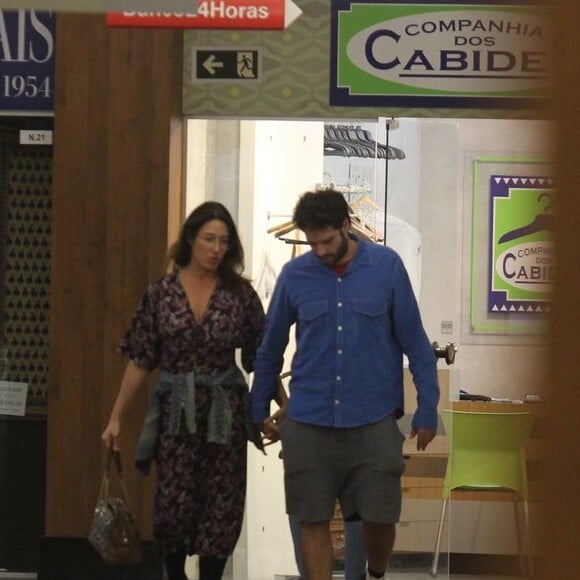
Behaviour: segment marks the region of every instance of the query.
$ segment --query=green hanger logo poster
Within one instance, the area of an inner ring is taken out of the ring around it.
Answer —
[[[549,310],[550,297],[555,274],[554,251],[552,239],[553,219],[552,209],[554,192],[551,178],[518,176],[492,175],[490,179],[490,247],[488,312],[519,312],[526,313],[543,312]]]

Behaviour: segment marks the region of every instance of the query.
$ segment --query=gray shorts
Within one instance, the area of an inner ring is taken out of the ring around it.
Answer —
[[[283,450],[286,512],[305,521],[325,521],[333,519],[336,499],[340,501],[342,512],[345,519],[361,518],[362,520],[383,523],[394,523],[399,520],[401,508],[401,486],[400,479],[405,467],[402,449],[404,438],[393,415],[371,425],[351,428],[324,427],[306,424],[287,419],[279,426]]]

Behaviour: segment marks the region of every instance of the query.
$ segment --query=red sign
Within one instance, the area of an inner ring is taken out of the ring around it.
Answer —
[[[145,27],[168,28],[205,29],[283,30],[301,14],[301,10],[290,0],[199,0],[196,12],[188,13],[148,12],[123,12],[107,14],[107,25],[114,27]]]

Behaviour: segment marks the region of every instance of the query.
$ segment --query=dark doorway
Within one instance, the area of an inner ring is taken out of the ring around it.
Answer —
[[[26,140],[24,131],[32,131],[45,136],[44,131],[53,131],[52,117],[0,117],[0,383],[4,388],[15,383],[28,385],[25,415],[15,414],[0,399],[0,569],[17,572],[35,572],[38,567],[39,541],[44,532],[45,520],[46,437],[46,406],[48,378],[50,251],[52,182],[52,145]]]

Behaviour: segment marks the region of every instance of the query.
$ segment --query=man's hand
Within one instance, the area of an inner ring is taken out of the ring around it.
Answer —
[[[421,451],[425,450],[428,444],[432,441],[436,434],[435,430],[422,429],[413,427],[409,437],[409,439],[417,438],[416,445],[417,450]]]
[[[278,426],[286,417],[286,405],[283,405],[274,413],[263,422],[262,428],[264,443],[265,446],[270,445],[280,440]]]

